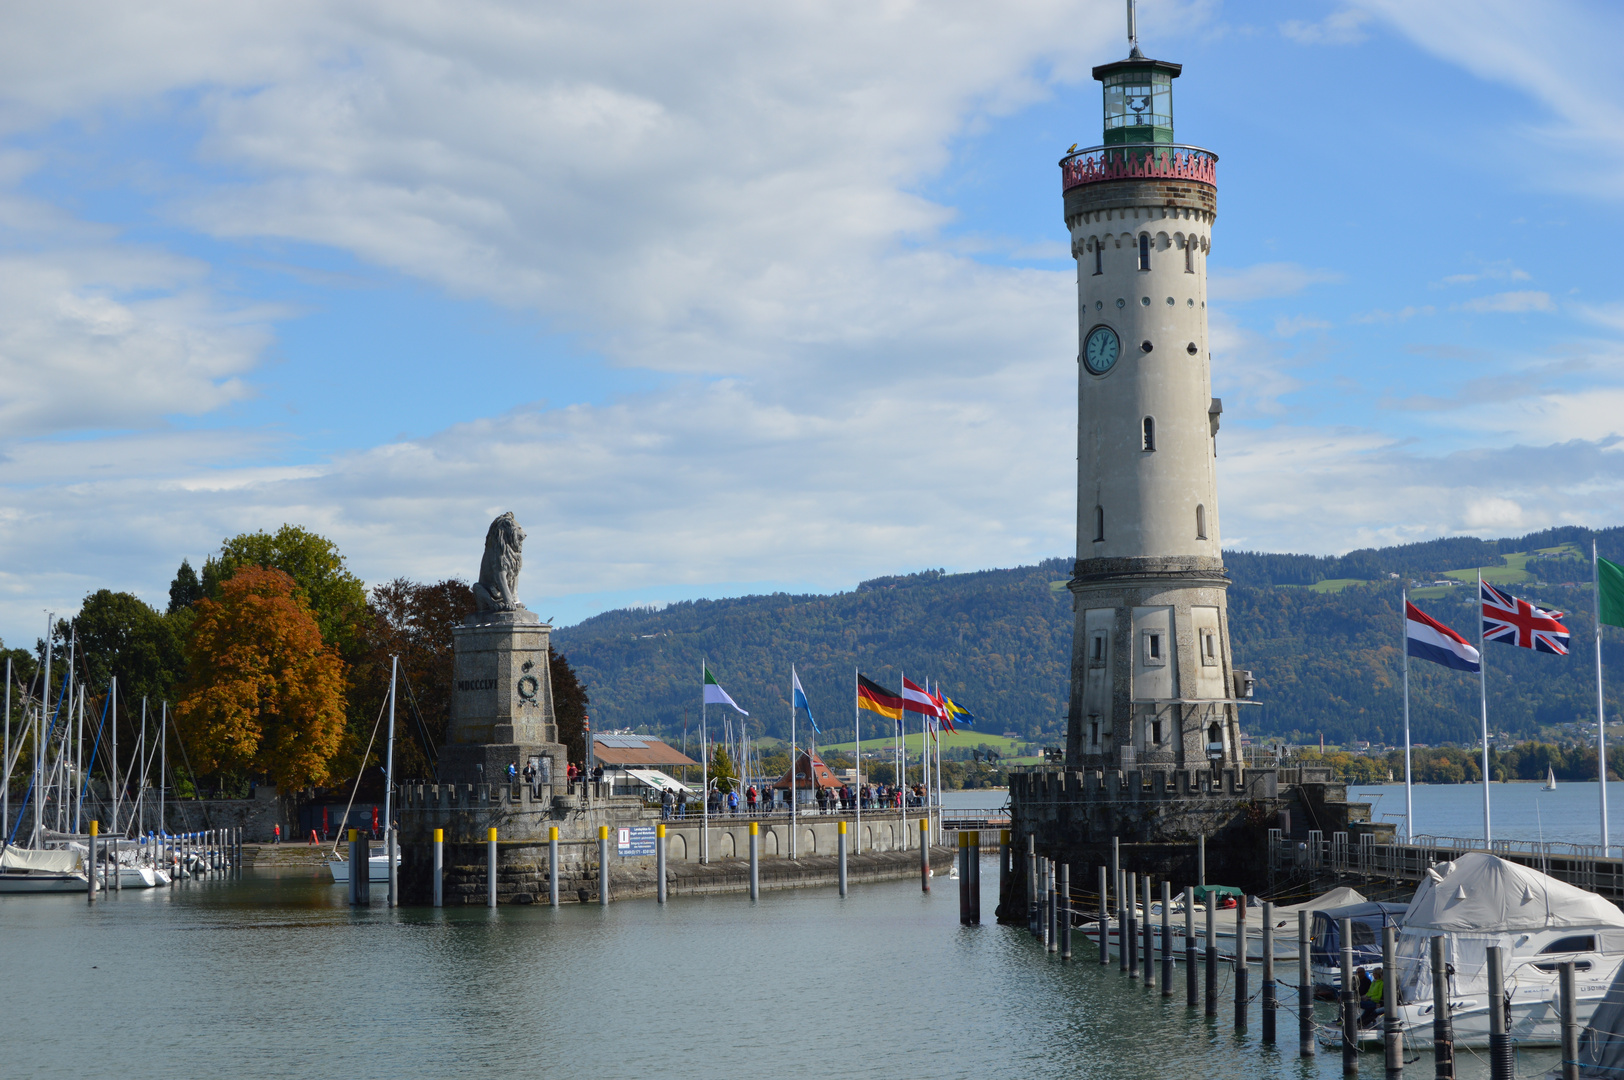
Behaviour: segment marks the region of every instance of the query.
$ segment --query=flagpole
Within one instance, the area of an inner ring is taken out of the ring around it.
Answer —
[[[791,713],[791,752],[790,756],[791,802],[791,824],[789,848],[789,856],[792,860],[797,858],[797,838],[798,810],[796,797],[797,787],[798,754],[796,748],[796,712],[793,687],[795,679],[795,669],[792,663],[792,685],[790,697]]]
[[[858,698],[858,669],[854,664],[854,715],[856,778],[857,778],[855,795],[856,807],[856,854],[861,855],[861,806],[863,786],[861,767],[861,743],[860,724],[861,710]]]
[[[1484,633],[1482,590],[1482,571],[1478,568],[1478,606],[1480,689],[1480,703],[1482,746],[1483,802],[1485,845],[1486,849],[1492,849],[1492,839],[1490,817],[1489,731],[1487,721],[1486,674],[1486,643]]]
[[[702,832],[700,848],[700,863],[708,863],[708,809],[709,799],[708,776],[708,738],[707,719],[708,705],[704,688],[704,679],[707,668],[706,660],[702,656],[702,720],[701,743],[702,767]]]
[[[1596,539],[1593,535],[1593,583],[1596,621],[1595,632],[1595,653],[1597,686],[1598,768],[1600,787],[1600,820],[1603,857],[1607,857],[1610,845],[1607,799],[1607,757],[1606,753],[1602,657],[1602,641],[1603,629],[1599,582],[1599,556]]]
[[[1415,837],[1413,808],[1409,676],[1407,584],[1401,586],[1401,621],[1403,665],[1404,772],[1406,811],[1406,829],[1407,839],[1413,842]]]

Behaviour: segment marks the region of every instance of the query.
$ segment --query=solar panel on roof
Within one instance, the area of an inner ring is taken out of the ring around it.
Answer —
[[[641,736],[625,734],[600,734],[593,737],[595,742],[604,746],[622,748],[646,748],[649,744],[648,739]]]

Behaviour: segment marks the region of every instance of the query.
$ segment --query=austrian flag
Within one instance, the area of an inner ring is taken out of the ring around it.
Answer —
[[[1560,655],[1567,655],[1571,632],[1560,620],[1565,616],[1562,612],[1542,609],[1524,600],[1512,597],[1484,581],[1481,585],[1483,631],[1484,641],[1497,641],[1510,645]]]

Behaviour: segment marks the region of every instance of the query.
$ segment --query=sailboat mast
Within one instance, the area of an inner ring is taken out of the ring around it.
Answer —
[[[44,729],[44,713],[49,710],[53,649],[52,630],[54,619],[54,612],[47,612],[45,668],[43,687],[43,704],[36,717],[34,745],[34,775],[33,812],[31,846],[37,849],[40,845],[41,822],[40,801],[43,795],[44,773],[43,745]]]

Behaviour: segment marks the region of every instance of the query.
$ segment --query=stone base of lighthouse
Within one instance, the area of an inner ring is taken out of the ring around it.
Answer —
[[[1076,610],[1065,765],[1068,769],[1181,770],[1231,766],[1239,761],[1238,702],[1228,640],[1227,578],[1219,558],[1183,556],[1078,560],[1070,586]]]

